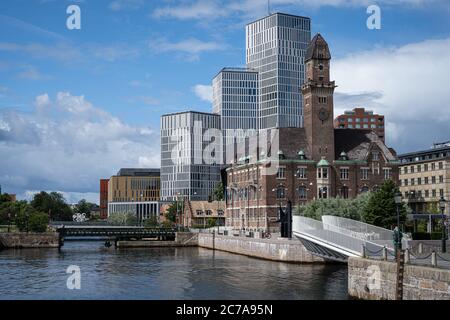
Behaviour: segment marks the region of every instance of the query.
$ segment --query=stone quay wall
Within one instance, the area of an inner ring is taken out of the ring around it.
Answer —
[[[381,261],[350,257],[348,261],[348,291],[349,295],[357,299],[372,300],[394,300],[395,296],[397,273],[397,266],[395,262]],[[414,265],[405,265],[404,272],[403,300],[450,300],[450,270]],[[375,275],[379,272],[379,277]]]
[[[13,233],[0,233],[0,248],[5,248],[3,249],[12,248],[18,249],[25,248],[58,248],[59,239],[58,237],[58,233],[54,232],[42,233],[29,233],[15,232]]]
[[[300,241],[296,239],[289,240],[287,239],[262,239],[241,237],[206,234],[198,233],[198,246],[205,248],[214,249],[263,259],[283,262],[304,263],[325,263],[324,260],[309,253]]]
[[[158,247],[181,247],[198,246],[198,233],[182,232],[177,232],[176,236],[174,241],[164,241],[150,240],[128,241],[117,241],[117,248],[135,248]]]

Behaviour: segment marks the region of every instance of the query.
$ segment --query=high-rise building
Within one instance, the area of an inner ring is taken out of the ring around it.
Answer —
[[[373,111],[365,110],[365,108],[355,108],[351,111],[345,111],[344,114],[340,115],[335,118],[334,123],[335,128],[340,129],[363,129],[367,130],[374,131],[383,142],[385,141],[385,123],[383,115],[376,114],[375,115]]]
[[[220,115],[221,127],[225,146],[235,142],[241,142],[245,137],[253,135],[257,129],[258,95],[258,72],[254,70],[242,68],[224,68],[213,78],[213,113]]]
[[[109,179],[101,179],[100,182],[100,218],[105,220],[108,216],[108,185]]]
[[[166,201],[173,201],[182,198],[192,200],[208,200],[217,184],[221,181],[220,171],[223,155],[220,140],[214,140],[221,136],[220,129],[220,116],[216,114],[188,111],[170,114],[161,116],[161,200]],[[215,149],[208,151],[208,145],[217,145]]]
[[[259,74],[259,109],[258,113],[259,129],[282,127],[303,127],[302,103],[302,95],[299,89],[304,81],[304,59],[307,47],[311,39],[311,23],[310,18],[279,13],[275,13],[251,23],[246,26],[246,62],[248,68],[257,70]]]
[[[400,163],[400,188],[405,200],[414,213],[439,213],[439,201],[442,196],[447,202],[447,207],[445,211],[448,214],[448,200],[450,200],[450,141],[448,142],[434,144],[432,148],[425,150],[417,151],[399,155]]]
[[[120,169],[118,173],[110,178],[108,184],[108,216],[114,213],[130,213],[136,215],[139,222],[152,217],[159,217],[160,187],[160,169],[127,168],[125,169]]]

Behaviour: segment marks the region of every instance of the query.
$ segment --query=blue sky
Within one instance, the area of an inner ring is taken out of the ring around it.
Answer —
[[[267,14],[267,2],[263,0],[218,1],[182,0],[145,1],[141,0],[2,0],[0,4],[0,120],[0,182],[4,191],[16,193],[24,199],[39,189],[63,191],[70,202],[83,197],[97,201],[98,179],[115,173],[122,166],[159,166],[159,120],[161,114],[189,109],[211,111],[210,86],[212,77],[224,66],[243,66],[245,62],[245,24]],[[445,0],[384,0],[376,1],[310,0],[272,0],[271,10],[311,17],[313,32],[321,32],[328,42],[333,56],[332,75],[338,86],[335,105],[335,113],[361,105],[387,116],[387,143],[401,152],[427,148],[435,141],[449,140],[450,98],[447,87],[450,58],[450,3]],[[81,7],[82,30],[67,30],[66,25],[66,8],[73,3]],[[380,5],[382,17],[381,30],[369,30],[366,26],[366,8],[373,3]]]

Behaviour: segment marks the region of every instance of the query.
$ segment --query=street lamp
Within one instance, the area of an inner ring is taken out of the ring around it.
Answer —
[[[8,233],[10,233],[11,221],[11,214],[12,213],[8,212]]]
[[[400,211],[399,209],[402,202],[402,194],[398,192],[394,195],[394,200],[396,205],[397,213],[397,225],[394,231],[394,240],[396,252],[396,254],[401,250],[401,246],[402,234],[400,230]]]
[[[442,253],[446,253],[446,230],[445,232],[446,227],[445,220],[446,220],[445,213],[446,201],[442,195],[439,201],[439,207],[441,211],[442,217]]]

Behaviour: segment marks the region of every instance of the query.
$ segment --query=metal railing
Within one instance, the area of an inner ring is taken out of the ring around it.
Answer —
[[[309,218],[301,216],[293,216],[293,233],[301,237],[306,236],[311,241],[321,244],[339,252],[351,256],[361,256],[363,245],[364,245],[372,250],[380,249],[382,246],[374,242],[369,241],[360,237],[356,237],[348,230],[335,225],[331,225]]]

